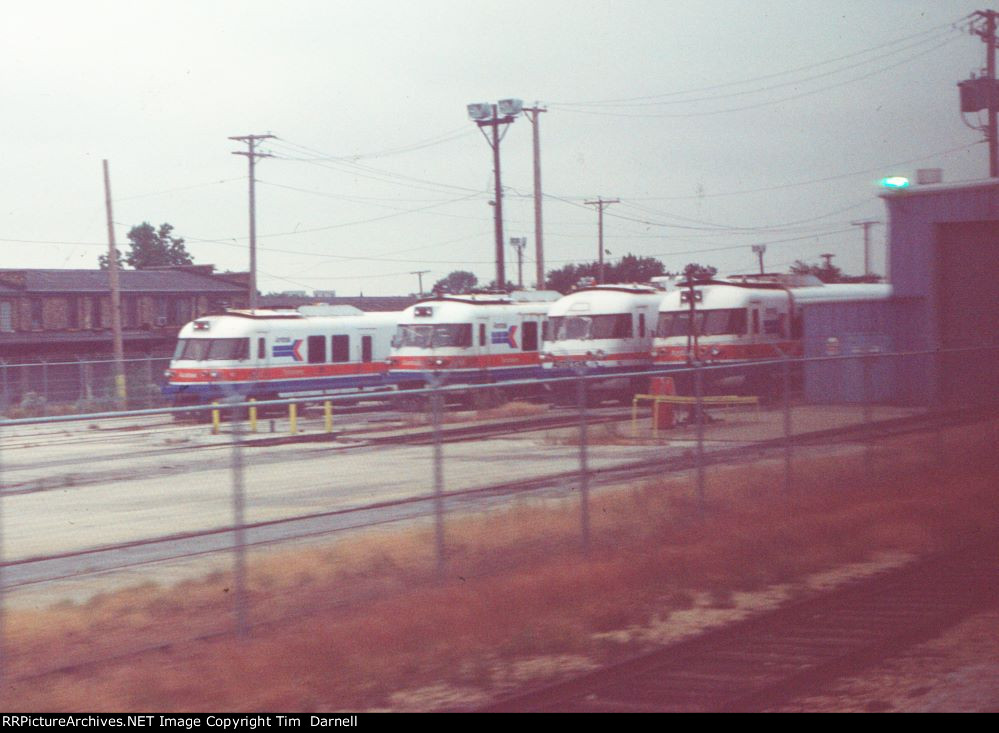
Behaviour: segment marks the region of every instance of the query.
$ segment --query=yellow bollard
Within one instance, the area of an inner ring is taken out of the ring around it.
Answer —
[[[331,433],[333,428],[333,409],[331,401],[324,401],[325,432]]]
[[[257,410],[256,406],[251,403],[255,403],[255,398],[250,398],[249,401],[251,404],[248,411],[249,415],[249,422],[250,432],[255,433],[257,432]]]
[[[289,406],[289,411],[290,433],[292,435],[297,435],[297,404],[291,403]]]
[[[220,431],[220,410],[216,409],[212,409],[212,435],[218,435]],[[220,404],[216,401],[211,404],[216,405]]]

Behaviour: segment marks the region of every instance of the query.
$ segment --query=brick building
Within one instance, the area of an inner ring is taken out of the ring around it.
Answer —
[[[110,282],[106,270],[0,269],[0,358],[7,363],[19,363],[64,357],[79,358],[109,358],[112,350]],[[126,355],[166,355],[172,351],[179,328],[196,317],[234,307],[245,307],[247,300],[247,275],[242,273],[215,273],[212,265],[189,266],[120,271],[120,281],[123,339]]]

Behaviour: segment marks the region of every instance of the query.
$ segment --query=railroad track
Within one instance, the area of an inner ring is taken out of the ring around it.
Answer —
[[[889,657],[914,644],[928,640],[969,615],[999,603],[999,564],[995,550],[997,534],[960,549],[935,555],[909,565],[755,617],[573,679],[505,699],[478,710],[482,712],[705,712],[752,712],[769,710],[809,693],[820,691],[827,683]]]
[[[894,576],[880,576],[870,583],[883,583],[879,589],[863,583],[751,620],[584,677],[498,702],[488,710],[752,710],[774,705],[823,681],[886,655],[958,621],[964,615],[996,601],[999,584],[994,549],[996,537],[972,551],[925,561]],[[95,547],[56,556],[28,558],[4,564],[10,572],[21,566],[88,558],[88,569],[6,582],[9,589],[232,551],[232,526],[210,530],[153,537],[111,546]],[[244,525],[249,547],[327,536],[346,530],[410,520],[433,513],[432,496],[422,495],[374,504]],[[968,422],[981,417],[965,413],[945,413],[795,436],[795,443],[827,442],[835,434],[846,441],[869,435],[901,434]],[[580,474],[574,472],[446,493],[447,500],[495,497],[568,486]],[[690,468],[693,458],[685,456],[667,460],[637,462],[590,473],[591,486]],[[704,458],[709,462],[719,462],[762,450],[760,444],[711,451]],[[675,697],[664,697],[647,678],[660,676],[673,673]],[[102,658],[57,665],[23,678],[41,677],[106,660]],[[169,646],[177,640],[120,653],[122,657]],[[697,672],[694,662],[711,654],[714,665]],[[215,638],[231,633],[225,630],[190,639]],[[906,613],[891,608],[904,600],[908,604]],[[840,605],[821,606],[835,595]],[[771,449],[784,444],[780,439],[765,444]],[[826,626],[816,632],[816,620],[825,619]],[[216,537],[210,545],[188,545]],[[149,552],[161,544],[166,552]],[[140,550],[134,558],[127,558],[131,550]],[[896,600],[885,600],[889,591]]]

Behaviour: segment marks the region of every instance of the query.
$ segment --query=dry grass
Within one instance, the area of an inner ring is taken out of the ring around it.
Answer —
[[[450,410],[442,412],[441,419],[444,424],[531,417],[543,414],[549,411],[550,406],[546,404],[521,401],[512,401],[493,407],[481,409],[460,411]],[[404,424],[408,426],[425,426],[431,424],[431,418],[429,414],[423,413],[404,415]]]
[[[443,583],[434,579],[433,542],[430,529],[367,533],[326,546],[253,555],[250,560],[251,621],[260,622],[249,639],[183,640],[233,623],[229,577],[221,574],[169,588],[148,586],[100,597],[86,604],[10,614],[7,623],[7,684],[0,693],[0,708],[28,710],[324,710],[395,707],[423,709],[478,700],[512,685],[586,667],[635,650],[634,642],[613,641],[611,631],[655,623],[691,606],[704,593],[719,607],[733,604],[733,593],[801,580],[806,574],[866,558],[879,551],[926,552],[998,527],[996,424],[949,431],[944,435],[899,439],[878,447],[869,463],[858,449],[800,457],[795,461],[796,492],[782,496],[782,463],[768,462],[709,470],[705,517],[692,494],[690,478],[682,476],[599,492],[590,502],[593,546],[588,560],[579,553],[579,507],[575,501],[532,501],[487,514],[451,519],[447,527],[448,577]],[[19,683],[17,678],[39,668],[78,658],[102,656],[161,640],[176,640],[169,648]]]

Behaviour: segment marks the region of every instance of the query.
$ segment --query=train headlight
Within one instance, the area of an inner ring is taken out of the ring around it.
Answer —
[[[172,370],[168,369],[164,371],[163,375],[166,379],[170,379],[173,375],[173,374]]]
[[[213,371],[209,372],[209,377],[212,379],[218,379],[220,375],[221,374],[217,371]]]

